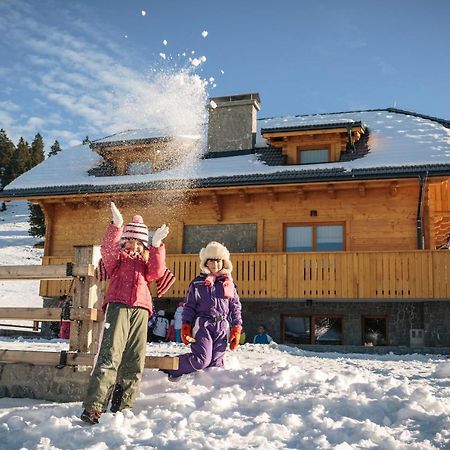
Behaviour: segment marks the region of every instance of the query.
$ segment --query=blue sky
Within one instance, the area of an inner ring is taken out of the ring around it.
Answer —
[[[98,138],[123,129],[142,125],[137,99],[157,72],[175,72],[188,66],[208,82],[208,95],[217,96],[248,92],[260,92],[262,103],[259,117],[379,108],[392,106],[450,119],[450,60],[448,56],[450,5],[448,0],[284,0],[278,2],[262,0],[188,0],[0,0],[0,125],[15,142],[21,135],[31,141],[38,130],[43,134],[48,146],[57,138],[64,146],[74,145],[86,136]],[[134,95],[133,109],[121,108],[117,99],[128,99]],[[206,61],[195,68],[188,59],[206,57]]]

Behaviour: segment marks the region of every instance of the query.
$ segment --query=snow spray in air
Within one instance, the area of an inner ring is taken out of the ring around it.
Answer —
[[[145,202],[144,209],[151,209],[153,214],[156,209],[158,217],[167,222],[175,220],[189,203],[189,192],[194,186],[196,175],[196,166],[206,148],[207,98],[207,88],[208,82],[193,72],[194,68],[184,68],[180,69],[161,69],[149,76],[145,81],[133,86],[132,93],[128,92],[115,112],[122,126],[122,130],[127,128],[136,130],[136,137],[153,139],[152,147],[154,154],[152,172],[162,176],[154,176],[158,180],[156,190]],[[170,173],[170,183],[167,179]]]

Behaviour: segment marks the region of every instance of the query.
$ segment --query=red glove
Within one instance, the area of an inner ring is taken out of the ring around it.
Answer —
[[[189,345],[191,343],[195,342],[195,340],[192,336],[192,329],[190,323],[186,323],[181,325],[181,335],[182,341],[185,345]]]
[[[234,350],[238,347],[240,339],[242,328],[240,325],[236,325],[232,327],[231,327],[229,340],[230,344],[230,350]]]

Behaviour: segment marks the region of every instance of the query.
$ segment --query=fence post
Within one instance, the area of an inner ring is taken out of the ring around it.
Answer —
[[[96,353],[98,345],[99,330],[101,323],[90,320],[82,321],[71,321],[70,344],[69,350],[88,353]],[[100,308],[102,299],[98,295],[98,284],[95,276],[88,276],[84,277],[74,277],[73,304],[73,308]],[[92,264],[97,267],[100,257],[100,246],[75,246],[74,265],[82,265]]]

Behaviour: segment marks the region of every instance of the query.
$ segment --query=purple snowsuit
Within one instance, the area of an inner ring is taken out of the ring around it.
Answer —
[[[225,297],[223,283],[223,277],[218,277],[212,287],[205,284],[206,275],[202,274],[194,279],[190,285],[183,311],[182,318],[183,323],[190,323],[192,327],[192,334],[197,342],[191,344],[191,353],[179,356],[179,369],[169,371],[169,376],[176,377],[209,367],[223,367],[223,358],[227,347],[228,331],[228,319],[233,325],[242,325],[240,299],[233,285],[234,294],[232,298]]]

